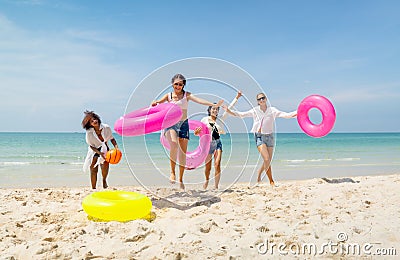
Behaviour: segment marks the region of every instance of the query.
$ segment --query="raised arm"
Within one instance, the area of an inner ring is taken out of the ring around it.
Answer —
[[[225,111],[224,115],[229,114],[233,116],[239,116],[237,114],[230,110],[228,106],[224,105],[222,107]]]
[[[242,92],[240,91],[238,91],[236,96],[228,106],[229,110],[230,109],[237,103],[238,99],[242,96]],[[222,116],[221,119],[221,120],[225,120],[229,113],[230,112],[225,111]]]
[[[226,105],[223,105],[222,108],[229,114],[233,116],[244,118],[242,117],[254,117],[255,115],[255,113],[254,109],[250,109],[250,110],[244,112],[234,111],[230,110]]]
[[[208,106],[214,106],[219,107],[223,104],[223,100],[219,100],[217,104],[215,104],[204,99],[197,97],[192,94],[188,92],[187,93],[187,99],[192,101],[196,103]]]
[[[151,106],[156,106],[157,104],[166,102],[168,99],[168,93],[164,95],[161,99],[157,100],[153,100],[151,104]]]

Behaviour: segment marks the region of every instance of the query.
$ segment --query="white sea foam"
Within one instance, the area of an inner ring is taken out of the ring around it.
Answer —
[[[256,165],[250,165],[252,164],[244,165],[232,165],[230,164],[225,167],[234,168],[253,168],[258,166]]]
[[[311,168],[329,167],[333,166],[332,165],[320,164],[317,165],[313,164],[301,164],[303,165],[295,164],[289,164],[284,166],[290,167]]]
[[[306,161],[305,159],[295,159],[293,160],[282,160],[283,162],[294,163],[302,163]]]
[[[83,162],[71,162],[73,163],[69,163],[72,165],[83,165]]]
[[[302,159],[282,160],[282,162],[293,163],[306,163],[313,162],[311,163],[320,162],[332,161],[332,159],[327,158],[329,159],[322,158],[324,159]]]
[[[361,159],[359,158],[338,158],[334,160],[338,161],[356,161]]]
[[[332,159],[311,159],[307,161],[313,162],[317,162],[328,161],[332,161]]]
[[[8,166],[21,165],[28,165],[32,163],[29,162],[0,162],[0,165]]]

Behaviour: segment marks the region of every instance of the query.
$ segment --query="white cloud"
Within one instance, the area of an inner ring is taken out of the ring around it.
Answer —
[[[111,102],[118,102],[125,103],[135,82],[138,82],[132,68],[126,67],[107,61],[108,56],[119,50],[118,47],[132,46],[130,39],[120,39],[105,33],[72,31],[49,33],[28,31],[18,27],[5,16],[0,15],[0,33],[7,36],[0,44],[0,70],[1,94],[0,110],[5,111],[12,111],[12,116],[3,113],[0,117],[1,121],[9,122],[7,127],[14,125],[17,130],[35,130],[34,123],[40,126],[41,122],[32,122],[39,119],[51,110],[57,110],[64,114],[76,113],[76,108],[84,109],[91,104],[97,104]],[[18,118],[26,118],[27,121],[32,120],[31,124],[22,123]],[[119,116],[120,111],[115,111],[115,117]],[[99,42],[105,43],[99,48]]]
[[[82,40],[91,43],[99,44],[103,44],[108,46],[120,48],[133,48],[134,46],[133,40],[128,37],[119,35],[121,36],[116,37],[115,34],[111,35],[109,33],[97,31],[87,31],[68,29],[65,34],[73,39]]]

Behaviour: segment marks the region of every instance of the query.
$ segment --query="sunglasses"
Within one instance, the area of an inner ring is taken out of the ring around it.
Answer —
[[[257,98],[257,101],[265,100],[266,98],[264,95],[263,97]]]
[[[172,85],[179,86],[184,86],[184,84],[182,83],[175,83]]]

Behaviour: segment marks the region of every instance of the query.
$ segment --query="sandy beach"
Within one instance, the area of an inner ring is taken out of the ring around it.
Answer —
[[[90,188],[47,188],[25,189],[0,189],[2,200],[0,207],[0,245],[1,259],[262,259],[296,257],[308,259],[318,256],[338,259],[341,257],[372,258],[376,255],[400,255],[400,192],[400,175],[385,175],[330,179],[316,179],[281,182],[278,187],[273,188],[266,184],[251,188],[246,184],[236,184],[223,192],[195,190],[181,191],[174,186],[156,189],[156,194],[168,199],[161,199],[142,187],[118,187],[114,189],[140,192],[150,197],[153,203],[152,220],[137,220],[123,223],[119,222],[98,222],[90,220],[82,208],[81,203],[84,197],[92,192]]]

